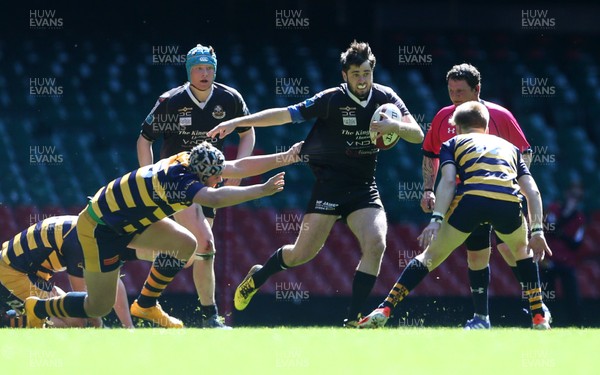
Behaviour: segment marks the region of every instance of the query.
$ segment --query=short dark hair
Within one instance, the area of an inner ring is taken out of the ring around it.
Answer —
[[[342,71],[347,72],[351,65],[361,66],[365,61],[369,61],[371,69],[375,69],[374,68],[376,64],[376,59],[372,52],[370,47],[368,43],[364,42],[358,42],[354,40],[345,52],[341,53],[340,60],[342,67]]]
[[[455,80],[465,80],[469,86],[473,89],[481,83],[481,76],[479,71],[475,67],[470,64],[464,63],[459,65],[455,65],[447,72],[446,79],[447,84],[450,79]]]
[[[483,129],[487,128],[489,120],[489,112],[485,106],[477,101],[468,101],[456,107],[455,111],[449,121],[453,125],[458,126],[462,129],[468,129],[479,128]]]

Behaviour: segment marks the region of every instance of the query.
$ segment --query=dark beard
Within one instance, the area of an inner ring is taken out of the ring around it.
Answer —
[[[351,88],[349,84],[348,87],[348,88],[350,92],[360,100],[362,101],[367,99],[370,91],[367,91],[364,95],[360,95]]]

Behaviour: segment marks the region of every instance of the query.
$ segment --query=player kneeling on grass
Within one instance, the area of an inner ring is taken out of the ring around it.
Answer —
[[[232,161],[225,161],[223,153],[207,142],[203,142],[188,152],[183,152],[161,160],[154,164],[139,168],[111,182],[99,190],[79,215],[77,229],[84,256],[84,276],[87,286],[87,293],[80,292],[68,293],[64,296],[46,299],[31,297],[26,299],[25,306],[28,327],[41,327],[45,317],[100,317],[108,314],[114,305],[116,289],[121,263],[120,254],[124,249],[129,248],[157,254],[139,297],[131,306],[131,314],[168,328],[182,328],[184,323],[163,311],[157,300],[163,291],[196,251],[197,243],[192,233],[168,217],[194,203],[216,208],[229,206],[278,193],[284,189],[284,172],[277,174],[264,183],[250,186],[234,186],[214,187],[224,178],[242,178],[261,174],[278,167],[291,164],[297,161],[301,143],[297,143],[285,153],[248,157]]]
[[[77,216],[66,215],[47,218],[32,225],[2,244],[0,252],[0,302],[4,302],[11,309],[0,316],[0,327],[20,328],[26,326],[26,317],[20,314],[24,301],[31,296],[46,298],[65,295],[66,294],[61,288],[54,284],[52,278],[54,273],[66,270],[71,288],[75,291],[86,291],[86,286],[84,282],[82,265],[83,259],[82,249],[77,237]],[[119,278],[117,297],[114,306],[115,311],[123,326],[127,328],[133,328],[125,287]],[[84,319],[55,316],[48,324],[55,328],[70,327],[83,327],[87,326],[102,327],[102,318]]]
[[[542,296],[537,262],[544,258],[545,253],[552,254],[543,235],[542,220],[542,202],[539,191],[524,162],[520,151],[510,143],[496,136],[487,134],[489,114],[485,106],[473,100],[457,106],[450,122],[456,126],[458,135],[443,144],[440,155],[440,165],[442,169],[442,178],[436,192],[437,197],[431,221],[419,237],[420,244],[425,250],[408,264],[385,300],[370,314],[359,321],[358,328],[375,328],[384,326],[394,307],[433,270],[445,260],[453,250],[460,246],[475,228],[484,223],[490,223],[499,237],[507,244],[517,261],[517,267],[522,279],[521,285],[524,294],[528,297],[533,323],[532,327],[536,329],[550,329],[549,321],[542,308]],[[528,240],[528,227],[522,214],[519,190],[527,198],[532,237]],[[456,186],[457,174],[461,183]]]

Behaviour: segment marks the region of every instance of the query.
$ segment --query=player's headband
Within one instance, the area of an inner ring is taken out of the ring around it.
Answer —
[[[207,64],[212,65],[216,74],[217,66],[217,59],[215,54],[211,47],[206,47],[200,44],[190,50],[187,55],[186,60],[186,67],[188,78],[188,80],[191,80],[191,70],[193,66],[201,64]]]

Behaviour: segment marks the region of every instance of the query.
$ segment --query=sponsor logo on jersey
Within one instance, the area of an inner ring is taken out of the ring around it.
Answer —
[[[192,118],[190,117],[180,117],[179,120],[179,125],[182,126],[190,126],[192,123]]]
[[[180,108],[177,110],[179,114],[179,116],[184,116],[191,117],[191,111],[194,109],[191,107],[182,107],[184,108]]]
[[[353,107],[347,106],[345,107],[340,107],[339,109],[341,113],[343,121],[343,125],[348,126],[357,126],[356,111],[356,107]]]
[[[216,105],[213,110],[212,115],[215,119],[223,119],[226,115],[226,113],[220,105]]]

